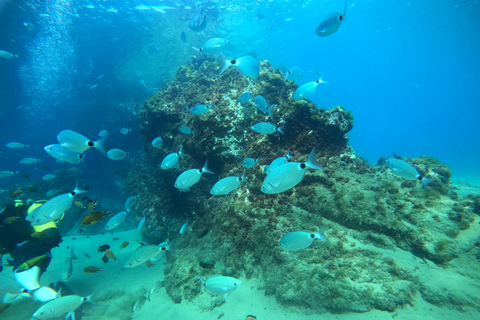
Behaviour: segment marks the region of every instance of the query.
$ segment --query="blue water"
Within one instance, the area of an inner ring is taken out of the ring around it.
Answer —
[[[351,144],[357,152],[371,163],[394,153],[410,157],[430,155],[451,166],[456,177],[480,176],[478,160],[480,149],[477,125],[480,118],[480,78],[480,1],[349,1],[345,21],[338,32],[327,38],[316,37],[314,30],[324,16],[332,12],[343,12],[344,1],[253,2],[241,5],[234,1],[207,1],[195,3],[208,14],[208,27],[203,33],[197,34],[188,29],[188,22],[194,13],[195,2],[146,1],[56,1],[0,1],[0,49],[18,54],[19,59],[0,59],[0,116],[1,144],[18,141],[30,144],[28,151],[2,149],[0,170],[25,170],[17,161],[24,156],[40,157],[44,164],[54,167],[70,166],[57,164],[44,153],[43,146],[56,142],[56,134],[63,129],[76,130],[93,139],[102,128],[115,132],[109,143],[137,154],[142,150],[135,104],[146,99],[172,77],[179,66],[188,62],[195,53],[189,46],[199,46],[211,36],[220,36],[229,39],[237,52],[255,52],[260,60],[270,60],[274,66],[301,67],[306,74],[298,83],[315,80],[320,76],[307,72],[315,69],[327,82],[309,98],[320,107],[330,108],[340,104],[355,115],[354,129],[349,134]],[[105,171],[101,161],[91,160],[84,170],[92,170],[97,175]],[[117,132],[122,127],[133,128],[131,135],[123,136]],[[180,40],[182,30],[188,34],[187,45]],[[12,182],[0,181],[0,188],[8,188]],[[22,24],[28,21],[35,27],[31,30]],[[147,9],[138,8],[143,4]]]

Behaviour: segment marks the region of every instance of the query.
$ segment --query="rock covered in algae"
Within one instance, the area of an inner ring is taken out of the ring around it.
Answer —
[[[264,60],[258,80],[250,81],[233,68],[218,77],[218,66],[207,61],[197,70],[192,65],[182,66],[171,83],[145,103],[147,109],[141,113],[142,132],[145,143],[145,160],[130,175],[127,187],[133,193],[141,193],[137,211],[159,226],[158,231],[148,229],[145,235],[151,242],[161,242],[168,235],[177,253],[167,255],[165,288],[175,302],[198,300],[208,310],[225,302],[222,297],[201,296],[202,289],[197,277],[207,278],[215,274],[259,281],[266,294],[274,295],[282,304],[318,312],[363,312],[374,309],[391,311],[412,303],[417,292],[427,293],[435,290],[416,274],[415,266],[421,269],[423,259],[445,265],[458,257],[456,236],[472,223],[472,201],[456,201],[449,191],[450,169],[433,158],[408,159],[421,173],[437,180],[424,191],[418,183],[408,182],[394,175],[380,163],[373,167],[361,159],[348,144],[347,133],[353,128],[353,117],[341,107],[318,109],[307,100],[294,101],[290,98],[297,87],[293,82],[282,83],[283,75]],[[248,183],[226,196],[212,197],[208,191],[218,179],[233,175],[241,176],[244,157],[260,157],[261,165],[267,165],[274,159],[286,154],[287,149],[294,153],[296,161],[305,161],[312,147],[317,147],[317,160],[325,167],[324,171],[308,172],[299,185],[281,194],[267,195],[260,192],[261,183],[265,176],[260,165],[246,170]],[[239,103],[237,98],[245,91],[263,95],[270,104],[278,104],[275,119],[284,127],[285,135],[260,135],[250,128],[251,124],[270,120],[255,108],[253,102]],[[285,252],[278,245],[278,240],[288,232],[303,230],[313,232],[320,226],[325,226],[329,242],[314,242],[311,247],[297,252]],[[192,193],[180,193],[172,185],[180,172],[192,168],[201,168],[207,157],[216,176],[207,175],[191,188]],[[180,159],[179,170],[161,170],[159,164],[165,155],[179,150],[181,144],[186,155]],[[185,107],[197,104],[213,105],[213,109],[201,115],[191,115]],[[164,149],[153,148],[150,143],[159,134],[164,140]],[[195,130],[195,135],[183,135],[177,131],[183,124]],[[181,236],[178,231],[187,218],[190,222],[188,230]],[[468,305],[476,305],[474,301],[458,299],[448,306],[454,307],[459,300]],[[399,253],[411,259],[399,259]]]

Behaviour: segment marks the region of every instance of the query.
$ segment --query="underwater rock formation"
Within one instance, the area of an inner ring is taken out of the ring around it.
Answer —
[[[206,61],[196,70],[192,64],[180,67],[174,80],[145,103],[146,108],[140,115],[142,132],[145,144],[145,161],[129,174],[127,189],[130,194],[140,193],[137,217],[147,216],[148,225],[159,227],[146,229],[145,236],[149,241],[159,243],[168,237],[177,252],[167,254],[165,288],[174,301],[201,299],[207,310],[225,302],[223,298],[202,295],[201,283],[196,276],[206,278],[215,274],[256,280],[261,283],[266,294],[273,295],[284,305],[309,309],[315,312],[365,312],[372,309],[393,311],[397,308],[413,303],[414,296],[419,292],[428,300],[434,290],[416,274],[416,269],[397,258],[402,252],[412,253],[415,260],[445,265],[458,256],[458,242],[455,237],[474,220],[472,200],[464,201],[449,190],[450,169],[435,159],[427,157],[408,160],[420,173],[436,180],[424,191],[417,182],[406,181],[394,175],[380,163],[373,166],[362,160],[348,144],[347,134],[353,127],[353,117],[341,107],[324,110],[305,100],[293,101],[292,94],[298,86],[292,82],[283,83],[283,74],[263,60],[258,80],[250,81],[233,68],[218,77],[219,65]],[[208,193],[215,182],[226,176],[240,176],[243,170],[242,162],[245,157],[259,158],[262,166],[291,151],[295,161],[304,161],[313,147],[317,148],[317,161],[325,167],[324,171],[309,171],[299,185],[283,193],[270,195],[259,192],[265,175],[260,165],[246,170],[248,183],[228,195],[213,197]],[[278,104],[275,117],[284,128],[285,135],[261,135],[250,128],[252,124],[269,120],[267,116],[257,110],[252,100],[241,104],[237,99],[245,91],[263,95],[270,104]],[[290,232],[302,230],[312,232],[323,226],[330,242],[314,242],[311,247],[295,252],[283,251],[278,245],[279,238]],[[180,193],[173,185],[177,176],[186,169],[201,168],[207,158],[216,176],[206,175],[191,188],[191,193]],[[160,163],[168,153],[177,152],[182,144],[186,156],[180,158],[179,169],[160,170]],[[184,107],[198,104],[212,105],[213,109],[194,116]],[[459,298],[442,302],[444,306],[475,305],[475,301]],[[164,139],[163,149],[153,148],[151,141],[159,135]],[[182,124],[196,131],[194,136],[178,132]],[[188,218],[189,229],[181,236],[178,231]]]

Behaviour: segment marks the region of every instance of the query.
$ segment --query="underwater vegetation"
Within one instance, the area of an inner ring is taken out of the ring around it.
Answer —
[[[358,155],[348,143],[347,133],[353,128],[353,116],[341,106],[328,109],[319,109],[307,100],[293,100],[292,95],[298,86],[292,81],[283,82],[284,74],[266,61],[260,62],[260,76],[253,82],[234,68],[219,75],[218,63],[206,61],[197,69],[191,63],[179,68],[174,79],[146,102],[140,117],[146,157],[130,172],[126,184],[127,193],[140,194],[136,212],[138,221],[145,215],[149,226],[143,234],[151,243],[160,243],[168,238],[176,253],[167,255],[164,286],[174,302],[201,299],[203,307],[210,309],[225,302],[224,298],[204,295],[198,275],[205,279],[216,274],[237,278],[256,279],[268,295],[274,295],[283,305],[308,309],[315,313],[332,312],[365,312],[372,309],[391,311],[413,303],[414,296],[420,293],[424,299],[440,306],[450,307],[479,305],[459,297],[442,298],[410,268],[404,266],[394,257],[386,256],[380,249],[405,251],[432,264],[445,266],[459,255],[457,237],[460,231],[468,228],[478,210],[478,199],[466,198],[462,200],[449,189],[451,170],[436,159],[429,157],[406,159],[424,176],[435,179],[425,191],[417,181],[407,181],[392,174],[387,168],[383,158],[372,167]],[[290,151],[294,156],[293,160],[303,162],[314,146],[316,150],[316,159],[326,170],[309,171],[298,186],[279,194],[264,194],[259,190],[265,175],[262,167]],[[301,230],[312,232],[323,226],[329,242],[315,242],[308,248],[293,252],[283,251],[277,243],[287,233]],[[214,175],[205,175],[187,192],[180,192],[174,186],[175,179],[185,170],[202,167],[207,158]],[[241,175],[244,169],[247,182],[228,195],[210,196],[210,188],[221,178]],[[239,103],[238,98],[246,91],[262,96],[271,104],[277,104],[273,121],[256,107],[252,99]],[[269,121],[276,126],[282,126],[284,134],[261,134],[251,129],[252,124]],[[160,164],[167,154],[181,149],[184,156],[179,156],[179,167],[162,171]],[[246,157],[259,158],[260,165],[245,169],[241,163]],[[193,114],[187,110],[199,104],[213,107],[200,114]],[[163,138],[162,149],[151,146],[152,140],[159,136]],[[195,134],[182,134],[178,129],[186,125]],[[188,219],[188,230],[178,231]]]

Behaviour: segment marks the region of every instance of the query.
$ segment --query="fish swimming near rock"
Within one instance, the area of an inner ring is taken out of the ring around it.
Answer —
[[[153,147],[157,148],[161,148],[163,144],[163,140],[160,136],[155,138],[154,139],[151,144],[152,144]]]
[[[239,96],[238,101],[241,102],[246,102],[250,100],[252,96],[252,93],[247,91],[243,93]]]
[[[131,210],[135,205],[137,202],[139,198],[139,195],[135,196],[131,196],[128,198],[127,199],[124,204],[124,207],[127,212]]]
[[[119,226],[126,220],[127,216],[127,211],[123,211],[118,213],[111,218],[109,220],[105,226],[104,229],[107,230],[111,230],[118,227]]]
[[[108,150],[106,154],[109,159],[114,160],[122,160],[128,156],[128,153],[120,149],[115,148],[113,149]]]
[[[276,132],[282,133],[284,136],[283,126],[279,127],[267,122],[262,122],[254,125],[251,128],[255,131],[262,134],[272,134]]]
[[[282,70],[284,73],[284,78],[283,80],[284,84],[287,80],[289,80],[293,81],[301,79],[303,77],[304,73],[302,69],[296,66],[295,66],[288,70]]]
[[[239,187],[242,181],[244,181],[248,183],[247,179],[245,177],[245,171],[244,171],[241,177],[235,176],[226,177],[220,180],[216,183],[214,185],[211,189],[210,193],[213,195],[224,195],[228,194],[233,191]]]
[[[268,104],[265,98],[261,95],[257,95],[256,97],[255,95],[254,101],[255,105],[259,110],[265,114],[266,113],[267,113]]]
[[[223,295],[224,299],[226,299],[227,295],[235,290],[241,286],[242,282],[235,278],[231,277],[218,275],[214,275],[205,281],[201,277],[197,277],[203,284],[206,289],[213,295]]]
[[[223,49],[228,45],[229,45],[229,41],[225,39],[221,38],[210,38],[199,48],[193,48],[197,50],[197,51],[209,54],[216,53]]]
[[[230,59],[224,55],[220,51],[220,55],[222,63],[220,74],[222,74],[225,70],[231,66],[236,68],[246,75],[254,79],[255,79],[259,76],[260,66],[255,54],[246,54],[238,57],[234,59]]]
[[[112,213],[108,210],[103,210],[105,211],[93,212],[84,217],[81,222],[81,225],[86,226],[94,225],[101,221],[103,219],[108,215]]]
[[[135,312],[139,310],[144,306],[147,299],[145,296],[140,296],[136,301],[132,309],[133,312]]]
[[[155,261],[161,258],[165,252],[170,250],[168,242],[166,242],[159,245],[142,245],[134,252],[132,254],[126,263],[124,268],[133,268],[142,264],[150,260]]]
[[[292,97],[293,100],[299,100],[303,99],[307,97],[313,93],[319,88],[318,85],[328,83],[321,78],[319,80],[315,81],[308,82],[303,84],[299,87],[297,88]]]
[[[175,153],[171,153],[169,154],[162,160],[161,165],[160,164],[161,169],[166,170],[171,168],[177,166],[180,156],[184,156],[186,155],[182,153],[182,150],[183,146],[181,145],[179,151]]]
[[[288,149],[286,156],[277,158],[270,163],[270,165],[265,167],[264,169],[264,173],[268,174],[273,170],[279,166],[287,163],[288,159],[292,157]]]
[[[315,148],[313,148],[306,162],[302,163],[296,162],[290,162],[277,167],[268,174],[264,180],[260,189],[263,192],[267,194],[277,194],[291,189],[302,181],[307,169],[320,170],[324,170],[324,168],[317,163],[315,157]]]
[[[194,131],[196,131],[191,129],[187,126],[181,126],[179,129],[180,132],[187,135],[195,135]]]
[[[42,305],[33,315],[34,318],[41,319],[48,319],[61,317],[68,314],[73,314],[73,312],[83,304],[91,299],[91,297],[82,297],[75,295],[69,295],[54,299]]]
[[[199,181],[203,173],[216,174],[208,168],[208,159],[207,159],[204,165],[201,169],[191,169],[184,172],[178,176],[174,184],[174,187],[181,190],[188,190],[188,189]]]
[[[329,242],[324,233],[324,229],[322,228],[313,233],[302,231],[298,231],[289,233],[285,235],[280,239],[279,244],[280,248],[287,251],[296,251],[310,247],[314,240],[318,239],[322,241]]]
[[[242,163],[245,168],[251,168],[255,166],[257,164],[259,164],[259,158],[255,159],[251,158],[245,158]]]
[[[209,109],[213,109],[211,105],[207,105],[209,106],[202,104],[200,104],[195,106],[190,110],[191,114],[195,115],[199,115],[204,113]]]
[[[432,182],[436,180],[423,177],[414,167],[407,162],[400,159],[391,158],[386,160],[387,165],[394,174],[400,177],[410,181],[421,181],[424,189]]]
[[[342,23],[346,18],[347,4],[347,0],[345,0],[344,13],[339,13],[337,12],[331,13],[321,22],[320,23],[315,30],[316,35],[320,37],[326,37],[331,35],[338,31]]]

